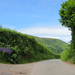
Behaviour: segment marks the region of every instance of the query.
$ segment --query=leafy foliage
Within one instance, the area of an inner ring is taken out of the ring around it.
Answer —
[[[12,62],[10,63],[17,64],[15,63],[19,64],[21,59],[20,51],[18,47],[16,45],[15,47],[11,47],[11,53],[7,56],[10,56],[6,58],[8,58],[7,61]]]
[[[59,21],[62,25],[63,26],[67,27],[71,30],[72,34],[71,32],[72,38],[71,43],[69,51],[69,54],[68,55],[70,55],[70,61],[72,61],[72,63],[75,63],[75,0],[70,0],[63,2],[61,5],[61,9],[59,10],[59,14],[61,18],[60,17]],[[68,54],[65,52],[63,52],[62,55],[66,55]],[[66,61],[68,57],[64,56],[66,57],[63,56],[63,57]]]
[[[6,54],[2,55],[4,56],[0,55],[0,59],[1,61],[0,62],[12,63],[13,64],[25,63],[32,62],[36,61],[49,59],[60,58],[60,55],[54,53],[50,50],[48,49],[43,45],[37,42],[34,37],[26,35],[27,34],[23,34],[14,30],[12,30],[4,28],[0,28],[0,43],[3,44],[4,48],[6,46],[6,42],[9,42],[9,46],[11,46],[11,53],[10,54]]]
[[[74,65],[75,63],[75,54],[73,57],[72,55],[71,61]]]
[[[69,54],[69,50],[66,50],[62,52],[61,55],[61,60],[64,61],[69,61],[70,57]]]

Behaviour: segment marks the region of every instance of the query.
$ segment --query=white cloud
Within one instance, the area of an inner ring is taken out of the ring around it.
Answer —
[[[61,25],[55,25],[57,26],[54,25],[49,27],[48,26],[46,27],[41,26],[43,27],[36,27],[38,26],[34,27],[25,28],[18,30],[17,31],[22,33],[31,35],[45,38],[57,38],[63,40],[67,42],[71,40],[71,32],[72,31],[68,30],[68,28],[60,26]]]
[[[41,38],[51,38],[60,39],[60,37],[53,36],[49,36],[48,34],[48,36],[42,35],[37,35]]]
[[[70,42],[71,38],[71,36],[64,36],[60,38],[62,39],[62,40],[68,43]]]
[[[71,34],[71,31],[70,31],[66,28],[61,27],[63,28],[59,28],[55,27],[57,28],[45,27],[32,27],[28,28],[24,28],[20,30],[19,31],[23,33],[35,35],[33,34],[43,34],[56,35],[66,35],[64,36],[69,35]]]

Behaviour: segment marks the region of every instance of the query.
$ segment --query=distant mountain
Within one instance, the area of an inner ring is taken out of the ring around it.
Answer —
[[[46,47],[51,50],[55,53],[60,53],[65,50],[69,49],[69,48],[67,43],[58,39],[48,38],[43,38],[35,37],[36,41],[37,41],[42,44]]]

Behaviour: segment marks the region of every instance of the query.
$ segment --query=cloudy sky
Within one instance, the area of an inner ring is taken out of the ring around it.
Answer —
[[[62,2],[67,1],[65,0],[0,0],[0,25],[2,25],[2,27],[6,28],[10,28],[12,30],[16,29],[15,30],[22,33],[31,35],[39,37],[48,38],[56,38],[62,40],[66,42],[69,42],[71,39],[71,31],[67,29],[69,28],[64,27],[59,23],[58,19],[60,19],[59,11],[61,7]]]

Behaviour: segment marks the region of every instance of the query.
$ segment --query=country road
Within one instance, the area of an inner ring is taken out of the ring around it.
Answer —
[[[37,62],[29,63],[25,64],[27,63],[23,64],[6,64],[0,63],[0,75],[75,75],[75,65],[67,62],[64,62],[59,59],[49,59],[51,60],[46,60]]]
[[[33,68],[30,74],[28,75],[75,75],[75,65],[71,65],[64,62],[59,59],[50,59],[52,60],[48,60],[37,62]]]

